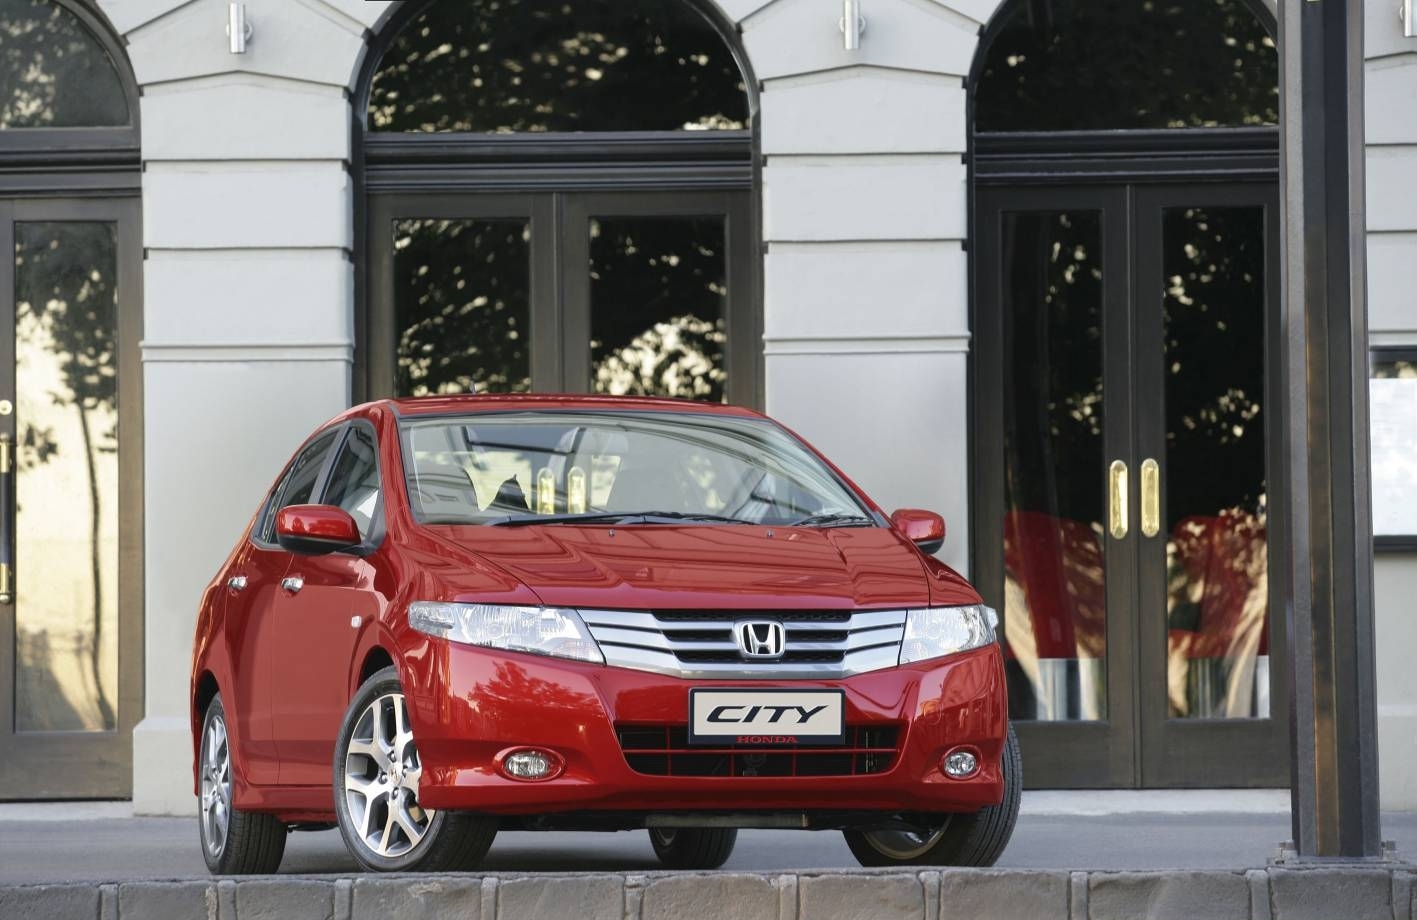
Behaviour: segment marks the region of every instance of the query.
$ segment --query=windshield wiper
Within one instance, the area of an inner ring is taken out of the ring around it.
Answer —
[[[522,526],[548,524],[605,523],[636,524],[671,523],[681,521],[743,524],[752,523],[741,519],[707,513],[666,511],[621,511],[538,515],[534,514],[510,515],[485,521],[488,526]]]
[[[507,515],[491,519],[484,522],[487,526],[520,526],[540,524],[618,522],[630,515],[630,512],[590,512],[592,513],[536,514],[523,514]]]
[[[873,526],[875,521],[860,514],[843,512],[827,512],[814,514],[791,522],[786,526],[831,527]]]
[[[692,521],[712,523],[747,524],[756,523],[739,518],[703,512],[645,511],[636,513],[630,516],[637,523],[657,523],[663,521]]]

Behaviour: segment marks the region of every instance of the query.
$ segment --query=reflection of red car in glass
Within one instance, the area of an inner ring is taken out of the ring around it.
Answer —
[[[862,864],[991,864],[1004,848],[1016,818],[1021,780],[1017,746],[1010,731],[995,616],[961,577],[929,555],[944,539],[943,521],[929,512],[901,511],[888,518],[832,466],[778,424],[746,410],[663,400],[478,396],[378,402],[353,409],[319,429],[293,458],[203,597],[193,654],[192,715],[204,854],[214,872],[270,872],[280,861],[287,830],[339,826],[352,855],[372,870],[449,869],[475,866],[499,829],[649,829],[655,851],[668,866],[714,867],[728,859],[739,827],[839,828]]]

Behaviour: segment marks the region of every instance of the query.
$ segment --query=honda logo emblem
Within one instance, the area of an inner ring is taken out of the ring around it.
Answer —
[[[749,659],[774,659],[781,658],[785,650],[785,628],[781,622],[773,621],[744,621],[735,624],[734,631],[738,647],[743,657]]]

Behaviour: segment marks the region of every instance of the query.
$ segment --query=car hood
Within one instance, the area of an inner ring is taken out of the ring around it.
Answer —
[[[931,560],[928,565],[916,549],[892,529],[881,527],[844,528],[678,525],[488,527],[490,526],[430,526],[426,529],[448,545],[473,554],[524,583],[547,605],[628,609],[756,609],[888,607],[978,603],[978,595],[957,573]]]

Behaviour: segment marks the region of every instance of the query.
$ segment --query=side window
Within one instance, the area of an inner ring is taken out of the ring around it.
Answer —
[[[325,504],[338,506],[350,514],[358,526],[361,537],[367,540],[378,509],[381,496],[381,487],[374,434],[361,426],[354,426],[338,455],[323,498]]]
[[[328,454],[339,432],[338,429],[323,434],[298,455],[287,470],[281,485],[267,509],[260,531],[262,539],[267,542],[273,542],[274,521],[277,510],[291,505],[309,503]]]

